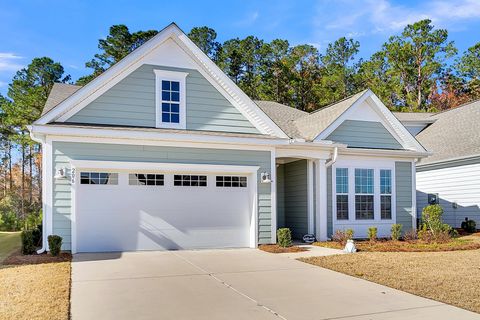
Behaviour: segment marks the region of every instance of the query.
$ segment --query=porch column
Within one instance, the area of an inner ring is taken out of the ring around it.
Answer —
[[[315,195],[314,194],[314,169],[313,171],[314,161],[309,159],[307,161],[307,205],[308,227],[308,234],[315,234],[315,225],[314,221],[315,221],[314,199]]]
[[[316,167],[316,180],[316,208],[315,212],[316,220],[316,225],[315,232],[317,240],[323,241],[327,240],[327,176],[326,159],[319,159],[315,161]]]

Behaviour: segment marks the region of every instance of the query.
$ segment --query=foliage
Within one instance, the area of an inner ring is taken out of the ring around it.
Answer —
[[[281,228],[277,230],[277,241],[279,246],[282,247],[289,247],[292,245],[292,241],[291,230],[288,228]]]
[[[377,227],[369,227],[367,231],[367,238],[371,241],[376,241],[377,239],[378,230]]]
[[[476,232],[476,222],[473,220],[466,218],[461,224],[461,228],[467,232],[472,233]]]
[[[35,238],[34,234],[32,230],[24,230],[21,235],[22,245],[22,254],[27,255],[35,253],[36,249]]]
[[[61,250],[62,242],[63,240],[61,236],[55,235],[49,235],[48,238],[48,245],[52,256],[58,256]]]
[[[418,233],[418,238],[423,241],[428,242],[444,242],[448,241],[453,237],[457,235],[456,231],[450,226],[447,224],[443,223],[442,217],[443,213],[443,209],[440,205],[436,204],[427,206],[422,210],[422,226]]]
[[[391,236],[392,240],[397,241],[399,240],[402,234],[402,230],[403,226],[402,224],[393,224],[391,228]]]
[[[342,245],[345,245],[347,241],[353,239],[354,233],[353,229],[348,229],[344,230],[336,230],[334,234],[332,236],[332,241],[336,242]]]
[[[407,231],[406,231],[403,237],[404,240],[407,241],[414,241],[418,239],[418,235],[416,230],[415,229],[411,229]]]

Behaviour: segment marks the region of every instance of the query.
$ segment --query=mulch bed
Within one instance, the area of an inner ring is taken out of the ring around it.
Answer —
[[[296,246],[292,246],[288,247],[285,248],[275,244],[270,244],[268,245],[261,245],[260,244],[259,249],[270,253],[291,253],[308,251],[308,249],[303,247]]]
[[[67,262],[71,261],[72,257],[70,253],[66,252],[62,252],[59,256],[55,257],[47,253],[28,255],[23,255],[20,251],[16,251],[13,253],[3,261],[3,265],[26,265],[39,264],[50,263]]]

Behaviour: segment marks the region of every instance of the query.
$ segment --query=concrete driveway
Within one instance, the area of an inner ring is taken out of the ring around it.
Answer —
[[[300,262],[285,256],[271,254],[252,249],[223,250],[87,254],[75,255],[72,270],[72,285],[71,308],[72,320],[89,319],[230,319],[403,319],[480,319],[480,315],[434,301],[422,298],[386,287]]]

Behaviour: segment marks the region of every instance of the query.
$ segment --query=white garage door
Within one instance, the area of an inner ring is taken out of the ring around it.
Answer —
[[[75,235],[77,252],[125,251],[236,247],[249,247],[251,243],[251,223],[254,197],[249,174],[232,174],[220,173],[210,174],[178,172],[171,173],[94,170],[78,169],[75,194]]]

